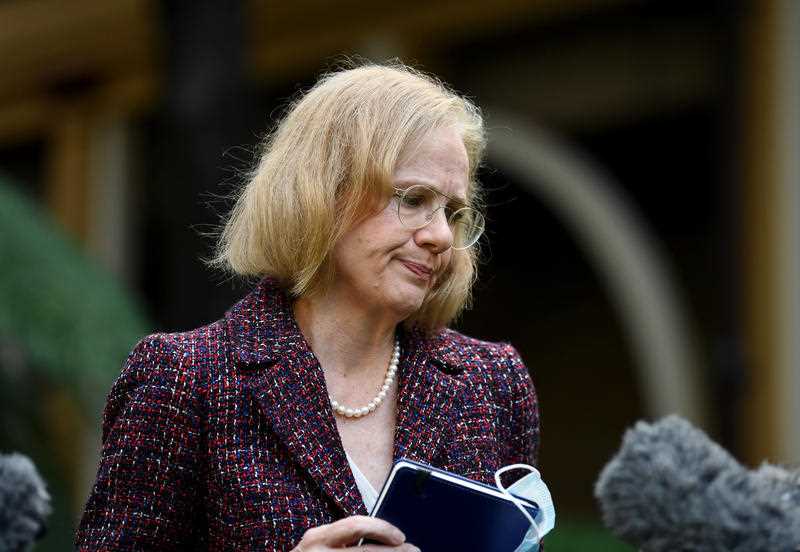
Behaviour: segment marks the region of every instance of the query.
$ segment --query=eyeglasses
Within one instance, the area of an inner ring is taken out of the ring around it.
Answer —
[[[431,223],[437,211],[443,209],[453,237],[452,248],[458,250],[467,249],[476,243],[484,231],[485,221],[481,213],[454,200],[427,185],[413,185],[407,188],[394,188],[394,195],[397,199],[397,215],[402,225],[413,230],[422,228]]]

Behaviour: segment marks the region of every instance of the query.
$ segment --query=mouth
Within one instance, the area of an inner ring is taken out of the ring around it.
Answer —
[[[412,261],[406,260],[401,260],[401,263],[411,272],[416,276],[421,279],[426,280],[430,280],[433,274],[433,270],[427,266],[422,264],[416,263]]]

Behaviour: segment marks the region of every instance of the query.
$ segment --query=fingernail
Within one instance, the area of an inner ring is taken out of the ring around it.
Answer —
[[[402,542],[405,542],[406,538],[405,534],[400,530],[398,529],[396,529],[396,535],[398,539]]]

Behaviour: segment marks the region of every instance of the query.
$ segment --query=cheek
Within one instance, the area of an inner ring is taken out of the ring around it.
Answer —
[[[346,233],[334,250],[334,256],[337,267],[350,278],[354,278],[358,280],[369,279],[373,287],[378,285],[385,271],[398,250],[402,249],[412,237],[412,233],[401,227],[395,212],[388,207],[382,211],[366,219]]]
[[[406,241],[408,233],[400,224],[395,212],[389,205],[379,213],[364,221],[358,230],[358,234],[363,244],[370,247],[370,249],[383,249],[395,246],[397,244]]]
[[[336,257],[337,264],[343,269],[360,277],[366,277],[373,278],[381,274],[392,257],[393,253],[405,243],[402,238],[390,232],[386,232],[385,228],[380,225],[368,225],[358,229],[360,231],[350,236],[338,246]]]

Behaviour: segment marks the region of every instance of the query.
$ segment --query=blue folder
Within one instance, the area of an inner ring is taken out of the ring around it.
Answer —
[[[514,552],[531,525],[511,501],[496,488],[420,463],[400,458],[395,463],[380,493],[371,515],[390,522],[406,534],[407,541],[417,546],[424,552]],[[525,499],[519,498],[534,519],[539,511],[537,505]]]

